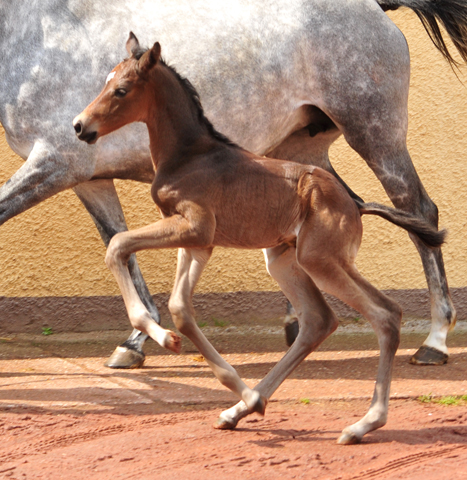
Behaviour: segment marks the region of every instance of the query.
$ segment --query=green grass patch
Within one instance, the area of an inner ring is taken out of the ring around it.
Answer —
[[[429,403],[431,402],[433,398],[431,393],[427,394],[429,395],[422,395],[418,397],[418,401],[420,401],[422,403]]]
[[[214,326],[219,327],[226,327],[228,324],[228,322],[222,320],[214,317],[212,317],[213,323],[214,321]]]
[[[42,327],[42,335],[47,336],[51,335],[55,332],[53,332],[51,327]]]
[[[299,401],[301,404],[306,405],[310,404],[310,399],[308,398],[301,398]]]
[[[451,396],[446,396],[439,399],[438,403],[445,405],[458,405],[460,402],[461,404],[461,399],[459,397]]]
[[[467,403],[467,395],[449,396],[435,397],[431,394],[419,396],[417,400],[423,403],[432,403],[449,406],[466,405]]]

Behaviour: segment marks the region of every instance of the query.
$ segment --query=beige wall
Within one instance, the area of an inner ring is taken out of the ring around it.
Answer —
[[[414,162],[427,190],[439,207],[442,226],[447,227],[450,233],[444,252],[450,287],[467,287],[467,124],[467,89],[456,77],[446,62],[434,48],[416,16],[407,10],[390,14],[407,38],[412,58],[412,75],[409,108],[410,115],[408,144]],[[119,295],[116,284],[104,265],[104,247],[89,216],[71,191],[67,191],[11,220],[0,228],[0,255],[3,265],[0,283],[0,296],[22,297]],[[368,279],[381,289],[416,289],[425,287],[422,267],[416,251],[405,233],[377,217],[364,217],[364,238],[358,261],[359,268]],[[270,280],[265,271],[261,252],[217,249],[199,284],[198,292],[256,291],[277,290],[275,283]],[[382,188],[363,161],[340,140],[332,149],[331,158],[336,169],[355,191],[369,201],[388,202]],[[149,198],[149,187],[131,182],[116,182],[130,229],[146,224],[155,219],[155,210]],[[168,292],[171,288],[175,270],[175,252],[142,252],[138,258],[152,293]],[[4,132],[0,129],[0,183],[5,182],[23,162],[10,151],[4,139]],[[458,76],[467,86],[467,76],[465,67]]]

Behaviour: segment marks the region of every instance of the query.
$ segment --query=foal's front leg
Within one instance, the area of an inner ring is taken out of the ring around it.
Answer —
[[[131,324],[135,328],[150,336],[160,345],[179,354],[181,347],[181,340],[177,335],[169,330],[164,329],[154,322],[148,310],[141,300],[132,281],[128,266],[128,261],[132,253],[145,249],[176,248],[181,247],[188,237],[192,242],[195,235],[191,235],[193,228],[188,221],[179,215],[174,215],[142,228],[118,233],[111,239],[106,256],[106,264],[114,275],[120,288]]]
[[[91,216],[106,246],[108,246],[111,239],[116,233],[128,230],[121,205],[112,179],[104,179],[82,183],[73,188],[75,192]],[[144,363],[145,357],[143,346],[148,336],[135,328],[129,338],[121,345],[117,347],[109,359],[105,362],[105,366],[112,368],[138,368]],[[131,255],[128,263],[129,271],[138,294],[155,322],[160,324],[160,316],[139,268],[135,255]]]
[[[266,407],[267,401],[260,393],[249,388],[241,379],[233,367],[225,361],[203,334],[194,319],[194,309],[192,303],[192,296],[197,282],[212,253],[212,248],[206,249],[179,249],[176,279],[171,297],[168,305],[175,324],[180,332],[188,337],[195,345],[204,357],[218,379],[223,385],[235,393],[244,403],[248,413],[256,412],[263,415]]]

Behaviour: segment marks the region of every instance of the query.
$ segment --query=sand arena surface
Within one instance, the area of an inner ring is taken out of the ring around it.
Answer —
[[[395,364],[388,425],[365,436],[362,445],[340,446],[335,443],[342,429],[364,415],[370,403],[376,372],[378,353],[376,339],[364,326],[350,324],[329,339],[297,369],[272,398],[264,418],[255,415],[243,420],[235,431],[219,431],[211,428],[219,413],[236,402],[235,397],[217,382],[204,361],[188,342],[184,343],[182,354],[178,356],[164,353],[153,343],[147,345],[147,359],[143,369],[120,371],[107,369],[102,364],[118,342],[126,339],[126,332],[41,335],[20,335],[0,339],[0,478],[19,479],[194,479],[255,479],[298,478],[321,479],[414,479],[467,478],[467,401],[458,401],[451,405],[416,400],[422,395],[435,397],[467,395],[467,334],[463,326],[449,338],[451,357],[448,365],[440,367],[414,367],[407,362],[425,336],[416,325],[405,330]],[[257,327],[229,326],[207,328],[207,335],[250,386],[256,384],[283,354],[285,348],[281,330],[275,326],[262,325]]]

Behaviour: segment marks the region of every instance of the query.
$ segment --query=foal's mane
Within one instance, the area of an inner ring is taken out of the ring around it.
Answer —
[[[205,126],[211,136],[215,139],[231,147],[240,148],[238,145],[223,134],[216,130],[210,121],[205,115],[198,92],[189,80],[178,73],[174,67],[166,63],[165,59],[159,58],[162,65],[171,71],[193,103],[197,112],[199,122]],[[138,61],[148,49],[141,48],[131,55]]]

